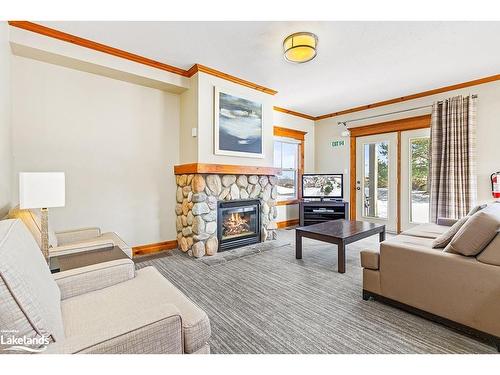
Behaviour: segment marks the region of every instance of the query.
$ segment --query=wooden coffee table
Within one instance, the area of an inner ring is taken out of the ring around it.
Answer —
[[[345,273],[345,246],[356,241],[369,237],[378,233],[380,242],[385,241],[385,225],[378,224],[360,221],[342,220],[334,220],[303,227],[296,228],[296,259],[302,259],[302,238],[304,237],[338,245],[338,273]]]

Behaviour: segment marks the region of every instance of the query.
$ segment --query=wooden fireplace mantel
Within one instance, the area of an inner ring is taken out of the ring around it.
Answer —
[[[229,174],[262,175],[277,175],[279,171],[277,168],[269,167],[248,166],[236,165],[214,164],[194,163],[174,166],[174,175],[187,174]]]

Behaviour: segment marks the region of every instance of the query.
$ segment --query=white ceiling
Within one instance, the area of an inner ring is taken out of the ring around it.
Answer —
[[[91,22],[40,22],[44,25],[182,68],[187,69],[197,62],[224,72],[277,90],[275,105],[315,116],[345,109],[500,73],[500,22],[247,22],[125,22],[121,21]],[[299,31],[315,32],[319,37],[318,54],[313,61],[300,65],[289,64],[282,58],[282,41],[287,35]]]

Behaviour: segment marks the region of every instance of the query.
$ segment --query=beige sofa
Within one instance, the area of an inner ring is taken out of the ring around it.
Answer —
[[[26,352],[61,353],[209,353],[210,323],[206,314],[152,267],[148,267],[135,271],[134,264],[129,258],[62,272],[52,275],[49,271],[41,252],[31,234],[21,220],[0,220],[0,334],[4,336],[0,343],[0,353]],[[21,340],[24,336],[25,342],[12,344],[12,339]]]
[[[433,240],[448,230],[455,220],[440,219],[437,224],[424,224],[380,243],[380,251],[362,251],[361,262],[363,269],[363,299],[367,300],[371,298],[392,304],[431,319],[436,320],[454,328],[463,330],[492,342],[500,349],[500,233],[476,256],[465,256],[432,248]],[[494,204],[484,209],[500,218],[500,204]]]
[[[118,246],[126,253],[129,258],[132,258],[132,249],[116,233],[112,232],[101,233],[100,228],[95,227],[87,228],[83,228],[59,232],[55,232],[51,227],[49,221],[49,252],[50,256],[62,255],[85,251],[104,247],[108,245]],[[29,209],[21,209],[17,206],[9,210],[8,218],[13,219],[21,219],[26,226],[31,232],[39,247],[41,247],[41,222],[39,214],[37,210]]]

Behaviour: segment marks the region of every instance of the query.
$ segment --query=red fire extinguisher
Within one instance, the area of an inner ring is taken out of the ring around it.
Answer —
[[[500,172],[495,172],[497,173],[494,173],[490,176],[491,180],[492,194],[493,198],[498,199],[500,199]]]

